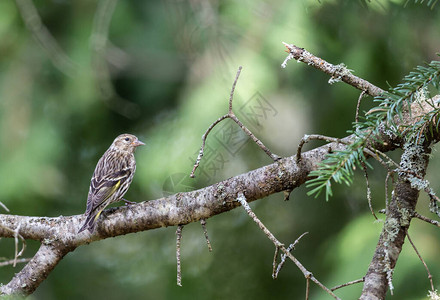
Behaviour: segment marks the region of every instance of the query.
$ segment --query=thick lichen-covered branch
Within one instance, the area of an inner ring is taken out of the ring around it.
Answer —
[[[168,197],[105,210],[95,232],[91,234],[86,231],[77,235],[79,227],[84,221],[84,215],[52,217],[34,217],[11,215],[0,215],[0,237],[14,238],[14,231],[19,227],[18,233],[25,239],[38,240],[45,244],[44,251],[56,251],[51,257],[60,258],[51,260],[52,264],[33,264],[34,272],[41,272],[47,275],[59,261],[62,257],[55,253],[60,253],[64,255],[79,246],[95,241],[126,234],[149,230],[162,227],[182,225],[206,219],[218,214],[231,210],[239,205],[235,200],[239,192],[245,193],[248,203],[276,193],[297,188],[306,182],[311,171],[317,168],[318,163],[325,159],[329,151],[342,150],[354,137],[350,136],[343,139],[341,143],[331,143],[303,153],[298,164],[296,155],[280,159],[274,163],[260,168],[231,178],[198,190],[184,193],[178,193]],[[0,287],[0,293],[29,295],[37,288],[41,281],[34,281],[28,272],[31,261],[19,272],[15,275],[11,282]],[[381,140],[373,140],[370,144],[384,152],[395,149],[396,145],[384,134]],[[15,282],[22,282],[17,286]]]
[[[392,278],[394,269],[403,245],[410,222],[414,213],[418,198],[420,189],[413,185],[408,179],[406,172],[399,172],[398,177],[391,200],[387,209],[387,214],[384,226],[372,260],[366,275],[362,295],[360,299],[384,299],[386,295],[387,290],[393,291]],[[419,176],[424,177],[429,160],[430,148],[426,145],[406,144],[404,147],[404,152],[401,157],[400,169],[404,171],[409,169]]]

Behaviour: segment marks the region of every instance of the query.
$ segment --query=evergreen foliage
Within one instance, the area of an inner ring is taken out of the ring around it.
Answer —
[[[348,132],[354,134],[355,138],[354,142],[348,145],[346,149],[328,154],[328,158],[320,164],[319,168],[311,172],[309,177],[315,177],[308,181],[307,187],[312,188],[307,195],[319,196],[324,189],[327,202],[332,193],[331,182],[351,184],[353,180],[353,176],[356,165],[360,166],[364,164],[370,167],[364,154],[369,139],[380,135],[380,130],[385,130],[391,134],[405,137],[406,142],[420,143],[424,134],[432,134],[439,126],[439,117],[440,109],[428,99],[439,92],[440,80],[440,61],[433,61],[425,66],[419,66],[407,75],[400,84],[381,95],[376,96],[374,100],[378,105],[365,114],[363,121],[354,123],[354,130]],[[425,101],[434,108],[412,124],[404,126],[396,126],[396,120],[402,121],[404,112],[411,116],[411,104],[416,102],[420,103]]]

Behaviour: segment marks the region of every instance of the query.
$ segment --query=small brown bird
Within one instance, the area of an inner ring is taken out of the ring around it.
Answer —
[[[130,134],[120,134],[113,142],[107,151],[103,155],[98,162],[92,177],[88,195],[87,206],[85,214],[87,217],[85,222],[78,232],[79,233],[87,229],[92,234],[96,226],[96,222],[103,210],[110,204],[121,200],[128,203],[130,202],[122,198],[127,191],[132,181],[136,168],[134,153],[137,146],[146,145],[135,136]]]

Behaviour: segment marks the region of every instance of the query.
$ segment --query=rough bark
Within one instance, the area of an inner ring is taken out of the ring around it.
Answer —
[[[9,283],[0,287],[0,294],[17,294],[28,295],[32,293],[67,253],[82,245],[106,238],[163,227],[180,225],[205,219],[230,210],[240,205],[236,200],[238,193],[243,193],[248,202],[263,198],[269,195],[283,191],[290,191],[306,182],[309,174],[326,156],[330,152],[344,149],[346,145],[353,141],[353,135],[343,139],[338,143],[330,143],[302,154],[299,163],[296,155],[278,160],[274,163],[234,177],[195,191],[180,193],[164,198],[144,202],[129,206],[108,209],[104,211],[96,230],[92,235],[87,230],[78,235],[78,230],[84,221],[83,215],[53,217],[34,217],[11,215],[0,215],[0,237],[6,237],[13,238],[15,232],[25,239],[31,239],[41,241],[41,248],[22,270],[15,275]],[[388,136],[385,131],[378,137],[372,138],[368,145],[372,149],[376,149],[385,152],[393,150],[401,145],[400,139],[394,136]],[[403,187],[401,193],[396,189],[397,197],[405,197],[408,193]],[[418,192],[411,197],[412,201],[417,199]],[[377,260],[381,259],[379,246]],[[409,119],[403,119],[403,123],[410,123]],[[370,277],[374,278],[375,274],[372,270]],[[396,247],[399,247],[398,242],[396,238]]]
[[[401,170],[398,175],[398,179],[394,189],[390,203],[387,208],[386,219],[373,257],[366,275],[363,290],[360,299],[365,300],[374,300],[385,299],[388,288],[392,288],[392,274],[403,246],[407,231],[410,225],[411,219],[414,214],[419,195],[419,188],[413,180],[417,180],[421,183],[425,175],[429,160],[430,146],[405,145],[404,152],[401,157],[400,168]]]
[[[240,205],[236,200],[238,193],[244,193],[248,202],[254,201],[275,193],[296,188],[305,183],[311,170],[315,169],[318,163],[325,159],[327,154],[332,151],[344,149],[344,144],[348,142],[354,137],[350,136],[342,140],[344,143],[330,143],[302,154],[301,160],[298,164],[296,155],[281,159],[274,163],[234,177],[195,191],[180,193],[164,198],[143,202],[133,205],[107,209],[103,213],[95,231],[92,235],[87,231],[77,234],[78,229],[84,221],[84,215],[53,217],[33,217],[13,215],[0,215],[0,237],[14,237],[13,231],[18,229],[18,233],[25,239],[38,240],[42,242],[41,248],[30,262],[7,284],[0,287],[0,292],[4,294],[19,294],[28,295],[32,293],[46,277],[64,255],[79,246],[95,241],[111,237],[163,227],[186,224],[211,217],[230,210]],[[385,143],[375,141],[371,144],[385,152],[393,149],[397,146],[384,135]],[[34,279],[39,274],[39,280]]]

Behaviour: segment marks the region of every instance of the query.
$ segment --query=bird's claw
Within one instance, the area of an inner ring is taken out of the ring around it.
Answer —
[[[125,205],[129,206],[132,205],[136,204],[138,202],[134,202],[124,199],[121,200],[125,202]]]

